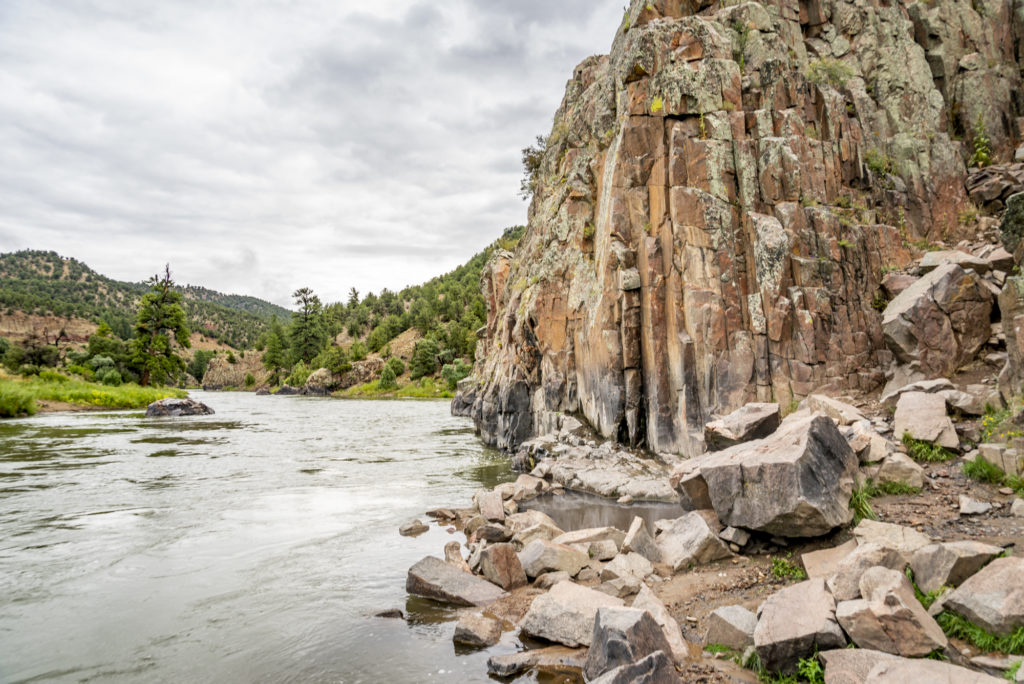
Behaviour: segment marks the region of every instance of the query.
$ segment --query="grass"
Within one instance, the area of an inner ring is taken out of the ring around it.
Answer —
[[[781,579],[803,580],[807,579],[807,574],[804,569],[789,560],[792,554],[784,558],[779,556],[772,558],[771,572],[774,577]]]
[[[715,654],[720,653],[731,653],[735,650],[725,645],[714,643],[712,643],[705,646],[704,651]]]
[[[964,462],[963,471],[966,476],[977,481],[995,485],[1004,485],[1010,487],[1019,495],[1024,496],[1024,478],[1017,475],[1007,474],[998,466],[990,462],[979,454],[973,462]]]
[[[909,454],[913,460],[920,462],[944,462],[955,458],[956,454],[945,448],[929,442],[914,439],[907,434],[903,434],[902,442],[907,448]]]
[[[805,682],[811,684],[824,684],[824,669],[819,659],[816,651],[813,655],[799,660],[797,664],[797,674],[786,674],[769,672],[763,666],[758,655],[754,654],[747,663],[740,665],[750,669],[757,673],[759,682],[766,684],[801,684]]]
[[[59,402],[89,407],[116,408],[134,408],[143,407],[156,400],[168,397],[186,397],[186,392],[177,389],[162,387],[141,387],[135,384],[125,384],[115,387],[66,377],[59,381],[36,378],[21,379],[0,378],[0,416],[32,414],[36,411],[35,401]]]
[[[1015,681],[1017,673],[1020,669],[1022,665],[1022,661],[1018,661],[1012,665],[1005,671],[1003,676],[1005,680],[1011,681]]]
[[[436,382],[431,378],[422,378],[417,381],[412,381],[400,386],[396,389],[384,390],[380,389],[378,381],[373,381],[359,385],[334,393],[333,396],[344,398],[374,399],[391,398],[417,398],[421,399],[444,398],[451,398],[455,395],[444,383]]]
[[[987,411],[982,419],[980,443],[996,443],[1007,442],[1016,437],[1024,437],[1024,431],[1012,421],[1016,413],[1014,408],[1003,409]]]
[[[922,606],[928,610],[940,596],[953,588],[949,586],[944,586],[926,593],[922,592],[916,583],[912,569],[908,566],[905,571],[906,576],[912,585],[915,596]]]
[[[1019,627],[1010,634],[1005,636],[995,635],[972,623],[956,613],[949,611],[944,611],[935,618],[947,636],[965,641],[985,652],[1000,652],[1006,654],[1024,655],[1024,626]]]
[[[916,495],[921,492],[921,488],[911,486],[903,482],[885,482],[877,485],[877,489],[880,493],[888,495]]]
[[[878,494],[873,482],[869,477],[861,487],[855,488],[852,493],[849,504],[854,513],[854,525],[864,519],[876,520],[877,516],[872,507],[869,500]]]

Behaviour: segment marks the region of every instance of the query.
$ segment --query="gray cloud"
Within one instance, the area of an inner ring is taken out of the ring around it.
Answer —
[[[0,11],[0,219],[0,251],[28,248],[53,249],[119,279],[140,280],[169,260],[178,280],[225,291],[252,294],[287,305],[292,290],[308,284],[327,301],[342,299],[352,285],[364,292],[415,284],[457,266],[512,225],[525,221],[526,205],[518,199],[519,150],[548,129],[573,66],[588,55],[606,51],[621,17],[620,4],[589,0],[452,1],[439,3],[381,0],[373,4],[318,0],[298,4],[277,0],[177,0],[141,4],[127,0],[9,0]]]

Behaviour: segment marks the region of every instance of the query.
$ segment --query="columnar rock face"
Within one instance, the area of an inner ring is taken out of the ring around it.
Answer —
[[[602,435],[658,451],[692,455],[703,450],[703,425],[752,401],[787,403],[820,387],[875,389],[892,357],[884,342],[880,314],[871,306],[885,270],[909,264],[908,238],[957,238],[959,211],[963,208],[966,149],[949,134],[971,136],[979,112],[998,149],[1008,148],[1022,90],[1015,62],[1022,19],[995,1],[855,3],[832,0],[771,0],[738,4],[709,0],[632,0],[608,56],[590,57],[575,69],[545,145],[526,233],[515,253],[497,252],[481,281],[490,312],[478,346],[475,381],[462,384],[456,405],[473,417],[484,441],[508,448],[543,430],[558,412],[581,412]],[[984,84],[984,103],[967,93]]]

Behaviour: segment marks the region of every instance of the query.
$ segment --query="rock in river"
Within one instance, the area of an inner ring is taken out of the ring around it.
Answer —
[[[169,417],[203,415],[211,415],[215,413],[213,409],[206,405],[190,398],[165,398],[149,404],[146,411],[146,417]]]
[[[486,605],[506,595],[500,588],[485,580],[465,572],[438,558],[429,556],[416,563],[408,572],[406,589],[411,594],[458,605],[477,606]]]

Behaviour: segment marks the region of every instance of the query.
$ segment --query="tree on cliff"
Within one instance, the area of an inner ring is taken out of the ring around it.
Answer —
[[[189,332],[184,311],[181,306],[181,294],[174,291],[169,266],[165,265],[164,276],[154,275],[147,283],[152,290],[142,296],[134,328],[135,336],[131,344],[131,363],[140,371],[140,385],[146,386],[151,383],[162,384],[186,367],[185,362],[177,352],[174,344],[184,348],[190,347]]]
[[[309,287],[296,290],[292,295],[299,310],[293,313],[291,332],[292,352],[294,359],[308,363],[319,354],[326,344],[327,336],[323,321],[323,308],[320,300]]]
[[[519,194],[524,200],[529,200],[535,193],[543,159],[546,149],[547,141],[545,137],[538,135],[535,144],[522,149],[522,161],[524,174],[521,183]]]

